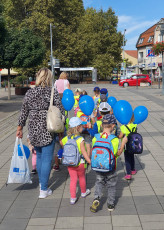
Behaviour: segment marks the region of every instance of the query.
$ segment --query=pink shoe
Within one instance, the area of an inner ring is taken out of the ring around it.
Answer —
[[[137,172],[138,171],[135,170],[131,171],[131,175],[135,175]]]
[[[132,176],[127,174],[124,178],[124,179],[129,180],[131,180]]]

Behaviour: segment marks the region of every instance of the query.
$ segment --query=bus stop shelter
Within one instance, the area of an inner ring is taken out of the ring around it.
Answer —
[[[92,82],[95,83],[97,82],[97,69],[96,69],[93,67],[86,67],[72,68],[62,67],[61,66],[60,71],[69,72],[73,72],[77,71],[75,72],[84,71],[92,71]]]

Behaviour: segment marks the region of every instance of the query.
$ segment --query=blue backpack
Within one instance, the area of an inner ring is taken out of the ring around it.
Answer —
[[[94,145],[92,150],[91,163],[91,168],[96,171],[103,172],[108,172],[112,171],[116,169],[116,159],[114,155],[114,151],[113,146],[111,142],[116,136],[111,134],[111,135],[108,136],[106,133],[107,137],[108,138],[103,138],[102,136],[104,133],[102,135],[98,134],[95,135],[96,139],[96,141]]]
[[[69,137],[67,142],[64,146],[62,158],[62,164],[66,166],[77,166],[79,163],[81,159],[81,155],[78,149],[77,143],[76,140],[81,136],[78,136],[71,139],[71,137]]]

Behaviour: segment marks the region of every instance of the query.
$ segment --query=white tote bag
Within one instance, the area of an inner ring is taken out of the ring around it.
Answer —
[[[54,87],[52,87],[51,94],[50,104],[47,114],[47,130],[52,133],[60,133],[64,132],[64,126],[65,118],[61,113],[59,109],[55,106],[54,107],[53,103]]]
[[[11,164],[8,179],[7,184],[12,183],[19,183],[23,184],[28,183],[32,183],[30,176],[30,172],[27,159],[23,148],[22,141],[22,140],[17,137],[16,138],[15,145],[13,155],[11,160]],[[18,156],[18,140],[20,143],[20,145],[23,156]]]

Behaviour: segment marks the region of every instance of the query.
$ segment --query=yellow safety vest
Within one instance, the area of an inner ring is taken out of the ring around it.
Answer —
[[[127,129],[125,125],[122,125],[120,128],[121,132],[127,136],[130,134],[129,130]],[[133,128],[137,129],[135,128],[137,128],[137,124],[136,124],[131,123],[127,125],[130,130],[132,131]]]
[[[102,124],[102,120],[97,120],[99,121],[96,121],[98,129],[98,133],[100,133],[102,128],[101,126]]]
[[[79,103],[78,98],[79,100],[80,95],[76,96],[74,96],[75,101],[74,105],[74,109],[76,109],[77,108]]]

